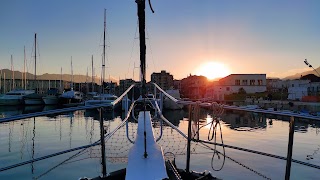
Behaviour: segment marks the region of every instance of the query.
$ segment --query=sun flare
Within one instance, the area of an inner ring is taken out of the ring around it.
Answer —
[[[196,74],[205,76],[210,80],[216,79],[217,78],[221,78],[226,76],[230,74],[230,69],[223,64],[218,62],[207,62],[205,63],[200,65],[200,67],[196,70]]]

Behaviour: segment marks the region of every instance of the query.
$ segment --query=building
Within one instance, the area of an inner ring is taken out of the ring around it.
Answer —
[[[271,92],[269,93],[276,92],[282,92],[283,88],[284,88],[281,82],[282,82],[282,80],[278,78],[269,78],[267,79],[266,80],[267,92]]]
[[[224,96],[229,94],[238,93],[239,91],[243,91],[247,93],[251,93],[264,92],[266,91],[266,74],[232,74],[223,78],[216,82],[214,82],[209,85],[208,86],[206,90],[205,98],[214,100],[218,101],[222,101],[224,100]]]
[[[173,76],[169,73],[163,70],[159,73],[152,73],[151,76],[151,82],[153,82],[160,86],[163,90],[167,90],[171,88],[173,88],[174,85],[173,80]]]
[[[174,89],[178,89],[177,90],[181,91],[181,80],[174,80]]]
[[[185,78],[180,81],[181,91],[181,96],[184,98],[196,99],[200,99],[204,98],[205,93],[208,80],[207,79],[205,76],[201,76],[193,75],[189,74],[191,75],[186,78]]]
[[[137,83],[132,79],[122,79],[124,80],[120,80],[119,86],[118,95],[120,95],[128,89],[131,85]]]

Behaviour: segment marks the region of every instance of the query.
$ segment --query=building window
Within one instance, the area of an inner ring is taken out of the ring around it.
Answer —
[[[255,85],[255,80],[250,80],[250,85]]]
[[[235,80],[235,85],[240,85],[240,80]]]
[[[230,91],[230,87],[226,87],[226,91]]]
[[[262,80],[260,78],[258,81],[258,85],[262,85]]]
[[[247,80],[242,80],[242,85],[248,85]]]

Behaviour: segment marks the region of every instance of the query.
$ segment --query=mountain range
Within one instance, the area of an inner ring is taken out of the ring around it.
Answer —
[[[44,73],[46,74],[38,75],[37,74],[37,79],[40,80],[59,80],[61,79],[65,81],[71,81],[71,75],[69,74],[62,74],[62,79],[60,74],[52,74]],[[309,70],[311,71],[307,71],[299,73],[293,74],[295,75],[288,76],[282,79],[300,79],[301,76],[304,76],[309,74],[313,74],[317,76],[320,76],[313,70]],[[86,75],[73,75],[75,84],[76,83],[82,83],[87,81],[90,82],[92,81],[92,77],[90,76],[87,77]],[[2,76],[2,78],[4,78],[4,74],[6,79],[11,79],[12,77],[12,71],[8,69],[3,69],[1,70]],[[19,71],[14,71],[15,80],[16,79],[21,79],[22,77],[22,73]],[[30,73],[26,73],[27,75],[27,79],[34,79],[34,74]],[[100,83],[100,79],[99,77],[95,77],[94,80],[97,84],[102,84]],[[119,81],[111,77],[109,80],[107,77],[106,81],[118,82]],[[320,67],[319,67],[315,69],[317,70],[316,71],[320,73]]]
[[[61,74],[52,74],[44,73],[46,74],[38,75],[37,76],[37,80],[60,80],[60,79],[64,81],[71,81],[71,75],[69,74],[62,74],[62,76],[61,78]],[[91,76],[81,75],[73,75],[74,82],[77,83],[90,82],[92,81],[92,77]],[[4,75],[6,79],[11,79],[13,74],[12,75],[12,71],[8,69],[3,69],[1,70],[2,76],[0,77],[4,78]],[[14,78],[17,79],[21,79],[22,77],[22,72],[18,71],[14,71]],[[26,73],[27,79],[34,79],[34,74],[30,73]],[[100,84],[100,79],[99,77],[95,77],[94,80],[95,83]],[[113,82],[117,82],[118,80],[111,78],[109,79]],[[105,81],[109,81],[108,77]]]
[[[309,70],[311,71],[300,72],[302,73],[297,73],[293,75],[285,77],[284,79],[300,79],[301,76],[304,76],[309,74],[313,74],[317,76],[318,76],[320,75],[318,74],[313,70]],[[320,73],[320,67],[316,68],[316,70],[319,74]]]

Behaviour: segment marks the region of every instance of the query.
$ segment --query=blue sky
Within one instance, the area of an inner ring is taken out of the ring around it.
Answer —
[[[206,62],[213,61],[223,63],[230,69],[231,73],[266,73],[268,77],[283,77],[310,69],[304,65],[303,61],[306,57],[314,67],[320,67],[320,1],[314,0],[284,0],[280,1],[272,0],[265,1],[259,0],[200,0],[151,0],[156,14],[152,14],[147,4],[147,75],[150,80],[150,73],[164,69],[173,74],[175,78],[180,79],[196,72],[197,67]],[[60,68],[63,67],[63,73],[70,73],[70,60],[73,56],[74,74],[86,74],[88,68],[91,75],[91,55],[95,56],[94,60],[96,75],[100,76],[103,38],[103,9],[107,8],[107,75],[116,78],[133,78],[133,64],[139,65],[139,44],[136,32],[137,25],[136,6],[134,0],[105,0],[85,1],[57,0],[53,1],[43,0],[1,0],[0,5],[0,68],[10,68],[10,55],[13,55],[14,66],[16,70],[23,70],[23,47],[26,46],[29,71],[34,72],[32,52],[34,33],[37,32],[40,56],[37,74],[50,73],[60,73]],[[138,69],[135,69],[135,79],[138,78]]]

